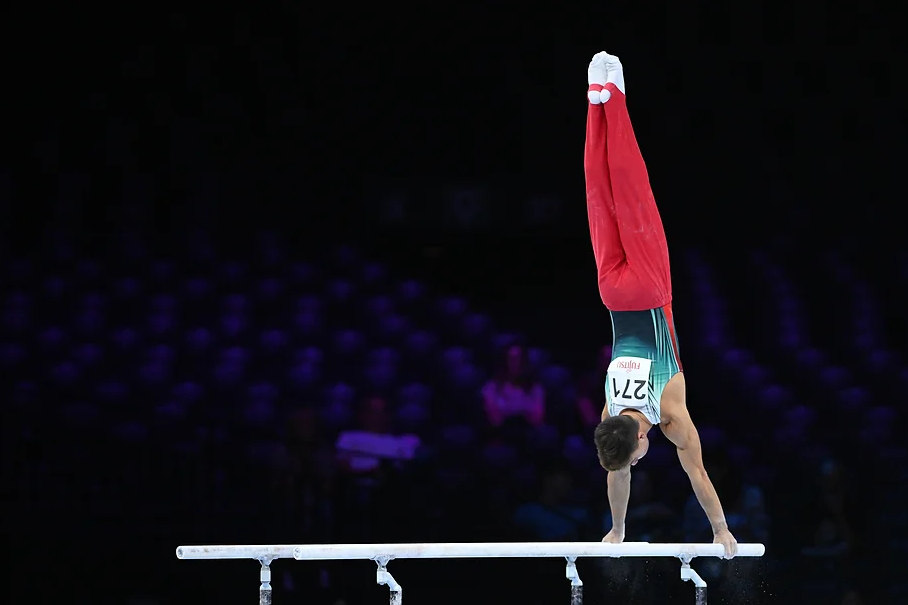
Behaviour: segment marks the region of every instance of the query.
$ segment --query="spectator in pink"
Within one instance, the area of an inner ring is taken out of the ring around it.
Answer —
[[[545,414],[545,392],[541,385],[535,381],[528,363],[525,349],[517,344],[507,348],[504,362],[496,375],[481,390],[486,417],[493,427],[499,427],[510,418],[521,418],[534,427],[543,423]]]

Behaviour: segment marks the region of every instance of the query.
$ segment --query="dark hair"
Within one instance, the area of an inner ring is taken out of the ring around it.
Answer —
[[[627,415],[616,415],[606,419],[597,426],[594,432],[594,438],[600,463],[606,470],[617,471],[627,466],[637,446],[639,427],[638,421]]]

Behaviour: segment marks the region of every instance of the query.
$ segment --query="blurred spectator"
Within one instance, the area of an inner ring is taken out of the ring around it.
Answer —
[[[494,378],[487,382],[481,392],[487,419],[493,427],[500,427],[508,418],[519,417],[534,426],[542,425],[545,415],[545,391],[533,376],[528,363],[525,349],[517,344],[507,348],[504,362]]]
[[[514,525],[526,541],[571,541],[591,539],[591,520],[588,510],[572,501],[573,482],[570,468],[563,462],[551,466],[544,471],[541,478],[541,488],[537,500],[520,506],[514,514]]]

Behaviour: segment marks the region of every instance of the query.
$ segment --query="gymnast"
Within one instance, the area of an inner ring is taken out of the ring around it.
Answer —
[[[672,293],[668,249],[661,219],[650,186],[646,167],[633,132],[626,104],[623,68],[618,58],[601,51],[593,57],[588,69],[588,112],[584,162],[590,231],[598,273],[599,294],[611,317],[613,332],[613,356],[606,375],[605,404],[594,438],[600,463],[608,473],[608,494],[613,526],[602,541],[621,544],[625,535],[625,520],[631,484],[631,470],[648,452],[648,433],[656,424],[676,447],[679,460],[712,527],[715,543],[724,545],[726,559],[735,556],[738,544],[728,528],[720,500],[703,464],[699,435],[686,406],[685,382],[672,315]]]

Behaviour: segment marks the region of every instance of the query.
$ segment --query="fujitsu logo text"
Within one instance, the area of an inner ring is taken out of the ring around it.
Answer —
[[[641,369],[641,366],[639,362],[631,360],[620,360],[617,362],[617,366],[619,369],[623,369],[629,372]]]

